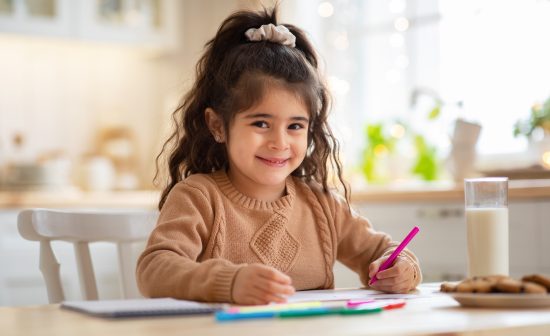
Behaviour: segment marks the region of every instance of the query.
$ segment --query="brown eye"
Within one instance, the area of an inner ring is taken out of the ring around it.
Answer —
[[[263,128],[267,128],[268,126],[268,124],[264,121],[257,121],[250,124],[256,127]]]
[[[303,125],[299,123],[295,123],[290,125],[289,125],[288,129],[295,130],[297,130],[305,128],[304,125]]]

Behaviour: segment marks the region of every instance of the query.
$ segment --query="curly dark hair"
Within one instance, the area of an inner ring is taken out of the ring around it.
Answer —
[[[294,48],[268,41],[254,42],[248,41],[244,33],[250,28],[256,28],[269,23],[277,25],[276,7],[270,11],[265,8],[261,11],[240,11],[229,16],[221,25],[214,38],[205,45],[205,50],[196,67],[196,81],[172,115],[175,129],[166,142],[156,159],[157,169],[155,180],[159,177],[159,164],[165,154],[169,154],[168,163],[169,178],[162,193],[159,205],[161,209],[171,189],[179,182],[189,175],[197,173],[210,173],[214,171],[227,168],[228,159],[225,145],[216,142],[207,125],[205,118],[205,110],[210,107],[217,112],[223,121],[223,127],[227,130],[236,113],[246,110],[262,99],[265,91],[271,85],[281,85],[298,95],[308,109],[310,116],[307,153],[302,163],[292,174],[309,182],[313,180],[321,184],[324,191],[328,192],[329,169],[333,169],[344,189],[346,200],[349,206],[349,190],[342,176],[342,167],[338,157],[339,145],[328,124],[328,113],[330,105],[328,89],[319,73],[318,60],[314,49],[302,30],[290,24],[284,24],[296,38],[296,44]]]

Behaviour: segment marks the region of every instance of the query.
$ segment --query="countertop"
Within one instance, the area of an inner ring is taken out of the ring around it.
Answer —
[[[369,186],[366,190],[356,191],[352,190],[352,202],[375,202],[386,203],[397,202],[420,201],[429,201],[433,202],[444,201],[455,201],[464,202],[464,195],[463,184],[456,184],[450,182],[446,183],[440,183],[407,185],[403,184],[399,185],[381,186]],[[508,193],[509,201],[528,199],[542,199],[546,198],[550,199],[550,179],[535,179],[533,180],[510,180]]]
[[[6,191],[0,190],[0,208],[30,208],[34,207],[55,208],[117,208],[127,208],[156,209],[158,203],[160,192],[156,190],[109,191],[101,192],[88,192],[77,189],[69,190],[52,190],[30,191]]]
[[[102,192],[87,192],[76,189],[61,191],[10,191],[0,190],[0,208],[23,208],[36,207],[59,208],[84,207],[115,208],[137,208],[156,209],[159,198],[160,192],[156,190],[116,191]],[[352,188],[352,202],[390,203],[396,202],[427,201],[431,202],[448,201],[456,201],[463,202],[464,196],[462,185],[456,185],[452,183],[439,183],[435,184],[399,184],[383,186],[368,186],[360,190]],[[527,199],[550,199],[550,180],[510,180],[509,185],[509,201]]]

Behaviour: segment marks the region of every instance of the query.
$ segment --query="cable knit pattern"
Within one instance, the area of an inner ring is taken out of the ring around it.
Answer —
[[[321,245],[325,262],[324,267],[326,274],[326,280],[324,286],[327,288],[334,288],[334,276],[332,270],[334,265],[335,259],[335,255],[331,238],[331,234],[328,225],[327,217],[325,215],[322,207],[319,201],[311,191],[308,191],[307,199],[311,205],[317,222],[320,235]]]
[[[250,243],[251,248],[264,264],[274,267],[287,273],[292,267],[297,258],[300,245],[298,241],[290,234],[286,227],[287,218],[280,213],[276,213],[272,218],[257,231]]]
[[[225,302],[231,302],[233,281],[240,268],[252,263],[262,263],[273,267],[287,274],[296,290],[325,289],[334,287],[333,265],[337,259],[359,274],[363,283],[368,277],[368,264],[395,248],[395,242],[386,234],[375,231],[367,220],[350,211],[344,200],[334,194],[323,192],[319,185],[307,183],[298,178],[289,177],[286,182],[286,194],[279,199],[269,202],[253,199],[239,192],[232,184],[224,170],[210,174],[194,174],[179,183],[171,190],[161,211],[156,228],[152,231],[146,247],[138,260],[136,274],[139,289],[145,297],[171,297],[191,300]],[[421,282],[421,275],[416,257],[410,251],[405,251],[418,272],[417,284]]]
[[[212,253],[212,257],[215,258],[220,258],[222,255],[222,248],[225,235],[225,223],[220,223],[219,228],[216,233],[214,241],[215,241],[214,247]]]

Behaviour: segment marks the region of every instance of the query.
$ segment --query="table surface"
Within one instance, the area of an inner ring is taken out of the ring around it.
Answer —
[[[21,335],[33,336],[37,335],[76,336],[97,335],[132,335],[136,336],[149,335],[222,335],[227,336],[240,335],[421,335],[445,334],[460,335],[550,335],[550,308],[536,309],[504,309],[462,308],[449,296],[437,293],[433,296],[408,300],[405,308],[385,311],[379,314],[356,316],[326,316],[285,320],[273,319],[238,321],[226,323],[217,323],[211,315],[120,319],[105,319],[86,315],[81,313],[60,309],[58,305],[49,305],[22,307],[0,307],[0,328],[2,336]]]

